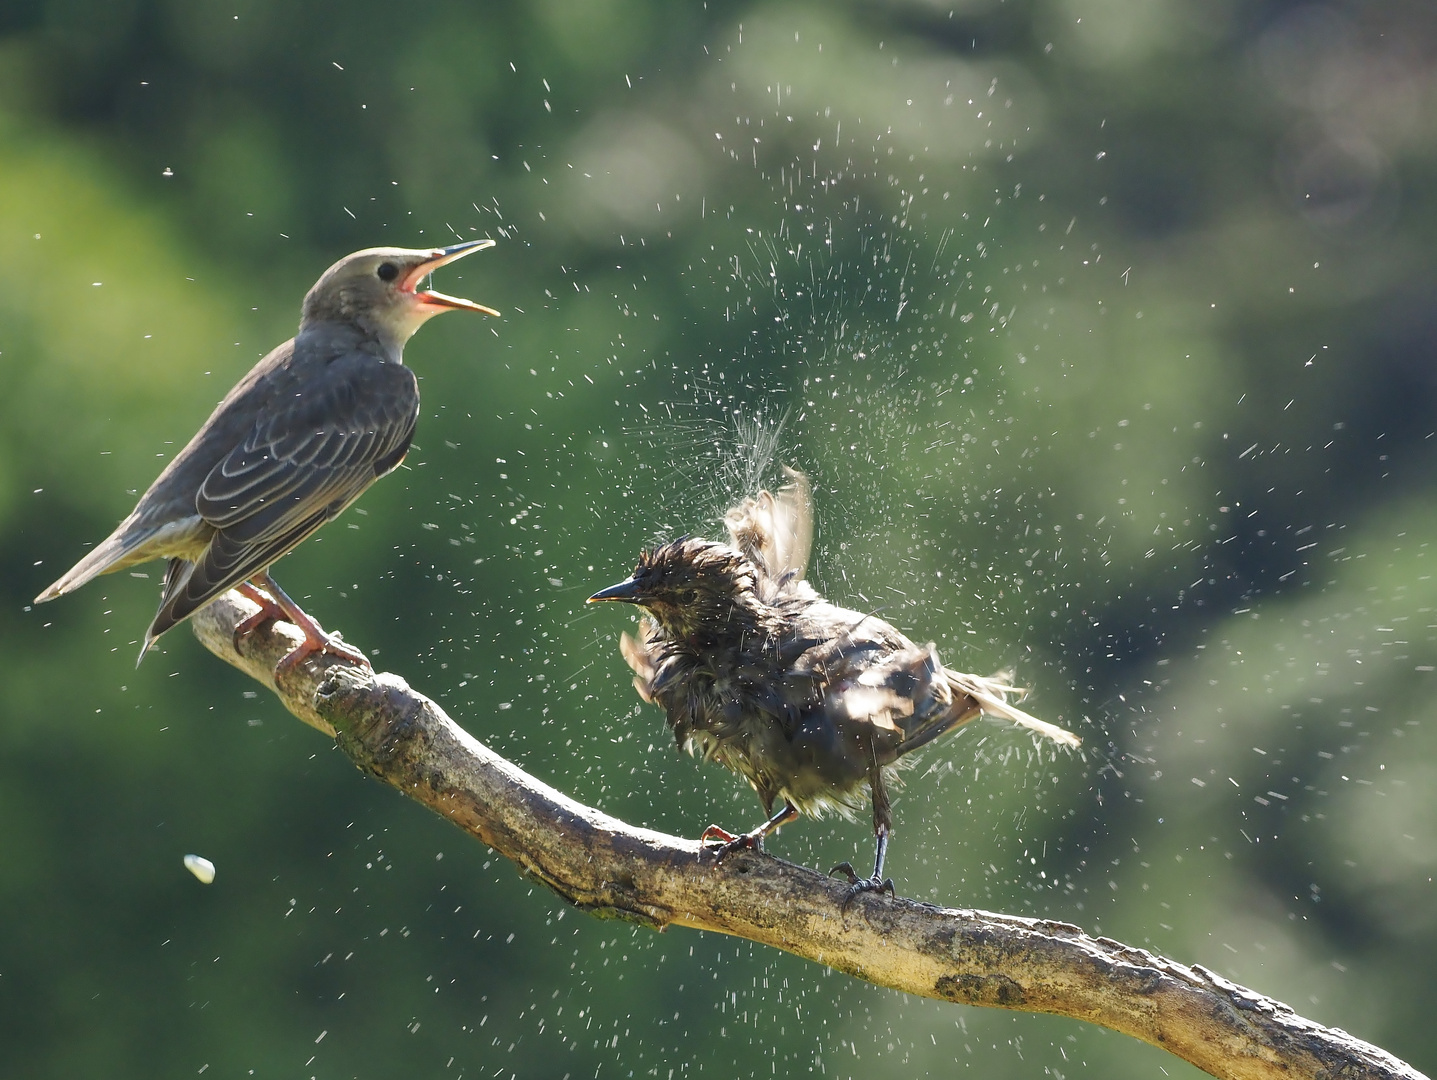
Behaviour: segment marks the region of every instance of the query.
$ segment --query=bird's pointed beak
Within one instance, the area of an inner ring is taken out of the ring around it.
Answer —
[[[640,602],[641,594],[639,583],[632,577],[624,581],[601,590],[589,597],[587,602],[616,601],[635,603]]]
[[[496,240],[486,239],[463,242],[443,248],[434,249],[430,257],[413,268],[400,287],[406,291],[413,291],[420,306],[433,314],[452,309],[473,311],[499,318],[501,312],[469,300],[428,290],[420,291],[417,287],[419,282],[435,270],[475,252],[495,246]]]

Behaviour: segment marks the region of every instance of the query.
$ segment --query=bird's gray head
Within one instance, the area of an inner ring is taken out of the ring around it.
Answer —
[[[302,327],[319,322],[350,323],[398,348],[428,319],[449,310],[470,310],[498,317],[498,311],[465,299],[419,289],[420,282],[434,270],[474,252],[494,246],[495,241],[486,239],[433,249],[370,248],[350,254],[327,269],[305,297],[302,314]]]
[[[756,591],[758,571],[750,559],[727,545],[701,539],[683,538],[643,553],[631,578],[592,595],[588,602],[617,601],[633,603],[645,608],[671,637],[682,640],[709,639],[723,632],[740,632],[755,619],[762,605]]]

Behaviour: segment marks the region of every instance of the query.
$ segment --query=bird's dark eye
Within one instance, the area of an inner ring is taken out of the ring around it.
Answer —
[[[390,262],[384,262],[378,267],[376,272],[378,277],[385,282],[390,282],[396,279],[399,273],[399,268]]]

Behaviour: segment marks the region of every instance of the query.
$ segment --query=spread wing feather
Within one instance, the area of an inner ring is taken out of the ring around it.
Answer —
[[[795,580],[803,578],[810,552],[813,533],[811,487],[806,475],[785,466],[786,482],[775,495],[765,490],[754,497],[747,498],[726,512],[725,523],[732,545],[754,562],[775,582],[788,578]]]

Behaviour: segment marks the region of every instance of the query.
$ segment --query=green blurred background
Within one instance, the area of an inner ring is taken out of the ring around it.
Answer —
[[[6,685],[0,710],[0,1074],[19,1077],[951,1076],[1193,1075],[1161,1051],[1067,1020],[914,1001],[744,943],[678,930],[661,935],[576,914],[440,820],[373,783],[180,629],[134,669],[160,577],[120,574],[33,611],[29,600],[113,525],[234,380],[294,327],[303,290],[350,249],[493,236],[499,247],[440,273],[437,287],[502,308],[502,321],[447,316],[409,346],[426,404],[408,466],[280,565],[276,576],[320,619],[441,702],[473,733],[559,788],[629,820],[683,834],[757,823],[758,804],[733,776],[675,756],[657,710],[639,707],[614,644],[624,613],[584,609],[587,593],[625,576],[643,543],[684,531],[714,534],[726,504],[795,463],[816,482],[815,582],[837,602],[876,609],[966,671],[1015,664],[1034,711],[1083,735],[1083,753],[1056,757],[996,724],[973,728],[930,749],[898,798],[891,868],[907,896],[1061,919],[1213,969],[1433,1070],[1437,1045],[1427,1008],[1437,990],[1437,584],[1433,580],[1437,298],[1437,11],[1428,1],[1112,0],[664,3],[653,0],[432,5],[50,0],[0,5],[0,636]],[[812,866],[869,857],[865,823],[804,822],[785,828],[771,849]],[[208,889],[181,867],[188,851],[218,864]]]

